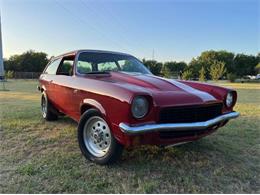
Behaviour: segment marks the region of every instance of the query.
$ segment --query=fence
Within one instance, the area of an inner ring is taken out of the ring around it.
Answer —
[[[13,78],[16,79],[38,79],[41,73],[42,72],[14,72]]]
[[[165,77],[166,77],[170,79],[180,79],[181,77],[181,76],[180,72],[173,71],[169,71],[165,74],[162,74],[158,76]]]

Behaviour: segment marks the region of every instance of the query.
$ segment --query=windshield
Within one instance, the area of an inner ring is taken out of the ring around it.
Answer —
[[[151,74],[149,70],[138,60],[135,57],[127,55],[119,54],[108,53],[88,52],[83,52],[79,54],[79,55],[77,63],[77,72],[81,74],[88,74],[103,73],[107,73],[110,71],[119,71],[129,73]]]

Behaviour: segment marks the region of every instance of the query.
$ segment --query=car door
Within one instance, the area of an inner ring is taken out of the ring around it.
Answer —
[[[52,60],[48,65],[41,76],[40,77],[41,84],[46,90],[47,95],[49,100],[54,104],[55,104],[55,87],[53,83],[53,82],[55,79],[57,70],[59,65],[61,61],[61,58],[57,58],[57,59]]]
[[[58,100],[58,107],[60,111],[66,114],[75,119],[76,119],[77,115],[77,113],[76,113],[79,109],[79,102],[77,99],[77,94],[78,90],[76,85],[75,82],[75,76],[73,76],[73,68],[75,56],[71,55],[72,56],[66,56],[62,59],[58,69],[57,71],[56,78],[54,82],[55,88],[55,93]]]

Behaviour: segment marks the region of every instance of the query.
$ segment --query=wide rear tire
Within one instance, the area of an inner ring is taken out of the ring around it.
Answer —
[[[58,119],[58,115],[56,114],[54,110],[55,110],[49,101],[46,93],[43,90],[41,100],[41,108],[42,116],[45,120],[50,121],[56,120]]]

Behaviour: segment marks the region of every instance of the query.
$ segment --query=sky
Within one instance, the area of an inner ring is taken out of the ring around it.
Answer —
[[[30,49],[45,52],[50,56],[55,56],[70,51],[78,49],[97,49],[123,52],[131,54],[139,58],[152,59],[165,62],[170,60],[183,61],[189,62],[194,57],[198,56],[202,51],[209,50],[225,50],[237,53],[242,53],[256,55],[260,50],[260,0],[146,0],[0,0],[0,5],[2,28],[3,50],[3,56],[7,58],[15,54],[20,54]]]

